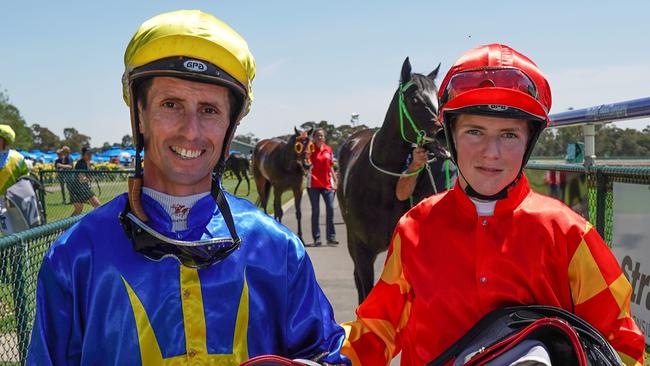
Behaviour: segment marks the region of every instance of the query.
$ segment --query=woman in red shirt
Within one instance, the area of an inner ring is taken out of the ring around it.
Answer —
[[[312,235],[314,242],[313,246],[319,246],[322,244],[320,235],[319,218],[319,204],[320,196],[323,196],[326,208],[326,232],[327,244],[338,245],[333,222],[333,204],[335,192],[337,184],[337,178],[333,168],[333,155],[332,148],[325,143],[325,131],[321,128],[315,130],[313,135],[315,148],[310,157],[312,164],[308,178],[307,188],[312,208],[311,222],[312,228]]]

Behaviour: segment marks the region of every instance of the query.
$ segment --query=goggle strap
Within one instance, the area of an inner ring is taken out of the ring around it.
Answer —
[[[140,220],[144,222],[148,221],[148,218],[142,207],[141,203],[142,177],[132,176],[128,178],[128,197],[127,208],[130,208],[133,212]]]
[[[233,218],[228,204],[224,194],[220,186],[216,180],[213,180],[212,184],[211,193],[220,211],[223,216],[230,234],[234,242],[237,246],[241,241],[236,231]]]

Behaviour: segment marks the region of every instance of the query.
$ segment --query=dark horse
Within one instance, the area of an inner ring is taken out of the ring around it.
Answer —
[[[374,284],[373,264],[378,254],[388,248],[391,236],[398,220],[410,207],[409,200],[399,201],[395,195],[395,189],[400,173],[405,170],[407,159],[415,142],[423,146],[436,157],[429,164],[429,168],[419,174],[413,196],[414,202],[445,189],[445,175],[442,167],[449,154],[442,145],[442,129],[437,124],[437,88],[434,82],[440,66],[428,75],[412,74],[410,61],[407,57],[402,66],[400,85],[393,97],[381,128],[373,134],[373,130],[362,130],[350,136],[341,147],[339,157],[340,184],[337,195],[347,230],[348,249],[354,263],[354,276],[360,303],[367,296]]]
[[[236,195],[238,188],[242,181],[242,177],[246,179],[247,185],[247,197],[250,193],[250,181],[248,176],[248,172],[250,168],[250,164],[248,159],[244,155],[238,154],[231,154],[226,161],[225,171],[229,171],[233,173],[237,179],[238,182],[234,190],[234,195]]]
[[[313,128],[306,131],[299,131],[294,128],[294,133],[287,142],[277,139],[267,139],[259,141],[254,149],[252,166],[253,174],[259,196],[259,202],[265,213],[272,186],[274,193],[274,216],[280,223],[283,216],[281,198],[283,192],[290,189],[293,193],[298,227],[298,235],[302,241],[301,218],[301,201],[303,190],[303,178],[305,171],[311,166],[310,155],[314,148],[311,138]]]

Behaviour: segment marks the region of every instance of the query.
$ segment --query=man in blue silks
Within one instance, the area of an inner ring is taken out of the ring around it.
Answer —
[[[317,283],[311,263],[298,237],[253,206],[250,202],[223,193],[220,182],[227,150],[239,120],[249,111],[255,67],[254,60],[243,37],[211,15],[198,11],[177,11],[156,16],[142,24],[125,51],[124,98],[130,109],[136,156],[135,176],[129,179],[129,191],[86,215],[54,243],[45,256],[38,278],[36,315],[28,356],[28,365],[236,365],[256,355],[273,354],[331,364],[344,364],[349,361],[338,354],[345,334],[334,320],[331,307]]]

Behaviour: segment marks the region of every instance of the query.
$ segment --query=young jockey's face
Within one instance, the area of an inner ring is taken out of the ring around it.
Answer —
[[[144,137],[145,152],[144,163],[144,186],[172,195],[183,196],[209,191],[211,184],[211,173],[219,158],[230,120],[229,92],[227,88],[216,85],[196,82],[170,77],[155,77],[147,95],[146,109],[139,103],[140,129]]]
[[[488,196],[496,194],[514,180],[519,172],[529,137],[528,122],[522,119],[502,118],[474,115],[461,114],[454,123],[453,130],[453,135],[457,152],[457,158],[460,172],[459,181],[463,189],[469,184],[480,194]]]

